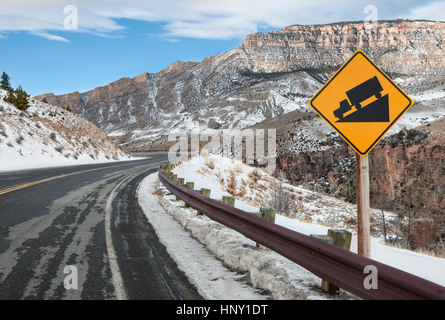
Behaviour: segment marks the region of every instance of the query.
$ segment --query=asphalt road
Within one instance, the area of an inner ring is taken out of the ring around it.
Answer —
[[[149,159],[101,164],[24,171],[0,174],[0,299],[57,299],[92,299],[96,300],[109,299],[149,300],[202,299],[197,291],[190,283],[171,258],[141,211],[136,198],[137,187],[140,181],[149,174],[156,171],[160,163],[166,160],[166,154],[151,154]]]

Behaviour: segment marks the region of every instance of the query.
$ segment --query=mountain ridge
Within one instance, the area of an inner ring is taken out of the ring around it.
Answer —
[[[83,93],[75,92],[63,95],[46,94],[35,97],[63,107],[69,107],[76,113],[91,121],[130,150],[150,149],[163,133],[181,129],[190,129],[197,125],[216,129],[248,127],[265,120],[296,110],[308,110],[306,100],[360,47],[380,66],[390,74],[407,79],[436,74],[445,68],[444,52],[442,46],[445,42],[445,23],[420,21],[380,22],[377,28],[366,27],[361,23],[342,23],[308,26],[292,25],[281,30],[248,35],[242,45],[231,50],[208,57],[200,62],[186,62],[176,61],[167,68],[156,73],[143,73],[133,78],[122,78],[109,84]]]

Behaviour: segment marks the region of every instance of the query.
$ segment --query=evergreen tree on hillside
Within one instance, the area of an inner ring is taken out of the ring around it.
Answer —
[[[25,90],[23,90],[21,86],[18,86],[17,90],[16,88],[16,101],[15,105],[19,110],[26,111],[29,107],[29,100],[28,100],[30,96],[27,94]]]
[[[12,104],[17,108],[20,110],[25,111],[28,109],[29,105],[29,97],[30,97],[26,92],[21,86],[18,86],[18,87],[15,91],[9,90],[7,96],[4,97],[4,101]]]
[[[15,104],[15,96],[12,90],[8,90],[8,91],[7,95],[3,98],[4,101],[12,104]]]
[[[10,82],[10,77],[5,73],[7,72],[3,72],[1,76],[0,84],[0,88],[10,91],[12,90],[12,88]]]

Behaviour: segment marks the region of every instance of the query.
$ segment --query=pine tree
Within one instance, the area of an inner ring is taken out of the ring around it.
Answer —
[[[3,72],[1,76],[0,87],[1,88],[6,90],[11,91],[12,89],[10,82],[10,77],[5,73],[7,72]]]
[[[18,87],[15,91],[9,90],[7,96],[5,96],[3,100],[6,102],[13,104],[14,106],[20,110],[25,111],[29,108],[29,97],[30,97],[26,92],[21,86],[18,86]]]
[[[29,107],[29,97],[30,97],[26,92],[21,86],[17,86],[19,87],[16,90],[16,100],[14,104],[19,110],[26,111]]]
[[[7,95],[3,98],[4,101],[12,104],[15,104],[15,98],[14,94],[12,90],[8,90],[8,91]]]

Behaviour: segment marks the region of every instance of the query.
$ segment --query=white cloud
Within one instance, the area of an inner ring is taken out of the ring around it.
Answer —
[[[208,39],[228,39],[240,37],[240,36],[244,37],[247,33],[252,33],[257,31],[257,26],[255,23],[237,18],[216,17],[216,18],[203,19],[199,21],[188,22],[184,21],[174,21],[165,26],[168,31],[168,36],[181,37]]]
[[[294,24],[317,24],[341,21],[362,20],[367,16],[362,12],[369,0],[352,1],[348,0],[327,1],[321,0],[182,0],[130,0],[126,1],[110,0],[105,1],[93,0],[73,0],[68,3],[77,7],[78,15],[78,32],[88,32],[103,36],[120,36],[125,29],[120,23],[120,18],[151,22],[159,22],[165,25],[165,37],[177,39],[185,37],[215,39],[244,38],[246,34],[256,32],[260,26],[278,29]],[[65,5],[58,0],[28,0],[12,1],[0,0],[0,32],[16,31],[43,32],[47,39],[62,41],[67,38],[53,36],[50,32],[65,31],[63,22],[66,17],[64,10]],[[373,3],[378,9],[379,19],[388,19],[400,17],[444,20],[445,2],[423,1],[420,7],[417,0],[408,0],[401,3],[396,0],[388,1],[378,0]]]
[[[428,4],[423,4],[415,8],[413,8],[407,16],[408,17],[412,19],[426,19],[440,21],[445,21],[445,1],[438,1]]]
[[[66,38],[59,36],[47,33],[47,32],[32,31],[31,33],[37,36],[39,36],[49,40],[64,42],[70,42]]]

